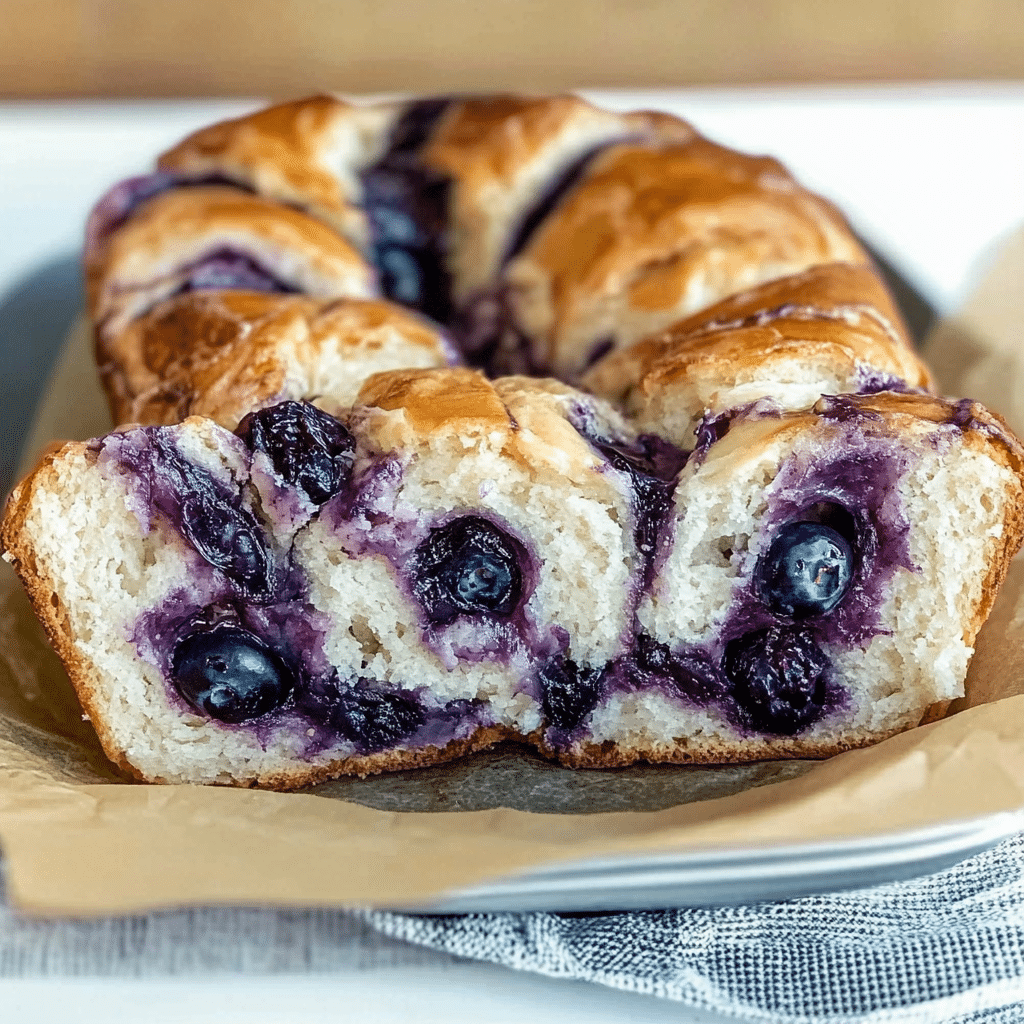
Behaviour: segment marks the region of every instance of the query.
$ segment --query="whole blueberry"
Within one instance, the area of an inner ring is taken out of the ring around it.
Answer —
[[[172,660],[172,681],[180,694],[195,709],[223,722],[235,724],[259,718],[281,706],[292,692],[294,681],[291,673],[279,656],[256,635],[238,626],[222,624],[209,630],[194,632],[184,637],[175,648]]]
[[[595,707],[601,694],[603,671],[598,668],[582,666],[560,654],[545,664],[539,672],[543,712],[548,722],[560,731],[569,732],[577,728]]]
[[[852,578],[854,558],[851,546],[840,533],[825,524],[814,522],[793,522],[783,526],[777,531],[756,570],[760,594],[770,609],[777,614],[798,618],[824,614],[834,609],[846,594]]]
[[[181,503],[181,531],[196,550],[207,562],[220,570],[249,596],[256,598],[267,595],[271,588],[271,569],[270,558],[259,526],[250,514],[240,508],[228,504],[210,490],[198,490],[184,496]]]
[[[153,463],[150,479],[152,500],[170,519],[193,548],[205,561],[219,570],[247,597],[253,600],[265,600],[273,590],[274,576],[272,560],[262,528],[256,518],[243,504],[239,494],[215,479],[209,471],[185,458],[167,434],[168,428],[155,428],[150,436]]]
[[[797,628],[776,626],[747,634],[733,640],[727,645],[723,661],[723,670],[746,722],[756,731],[781,735],[793,735],[822,716],[829,663],[824,653],[809,635]]]
[[[411,695],[381,691],[359,687],[342,693],[331,716],[331,725],[364,752],[373,752],[396,744],[416,731],[425,720],[421,705]]]
[[[252,413],[240,423],[237,433],[254,450],[264,451],[269,457],[276,471],[289,483],[305,492],[314,504],[322,504],[341,490],[348,480],[353,461],[355,444],[354,438],[340,421],[310,403],[288,401]]]
[[[521,555],[516,544],[509,535],[487,520],[477,516],[464,516],[433,529],[427,539],[417,548],[412,560],[412,584],[414,592],[433,622],[448,623],[461,614],[485,614],[505,616],[511,613],[519,603],[522,592],[522,573],[519,566]]]

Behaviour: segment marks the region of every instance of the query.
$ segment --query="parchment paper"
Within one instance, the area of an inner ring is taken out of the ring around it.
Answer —
[[[364,779],[345,779],[293,794],[219,788],[141,785],[123,777],[107,761],[9,566],[0,565],[0,840],[6,860],[9,898],[26,913],[73,915],[123,913],[199,902],[290,906],[423,905],[442,893],[545,864],[612,854],[643,854],[702,849],[756,849],[771,845],[886,834],[1024,809],[1024,562],[1016,561],[988,622],[979,636],[964,698],[953,705],[950,716],[877,745],[819,762],[796,761],[715,767],[664,766],[602,771],[569,771],[511,743],[450,765]],[[1024,433],[1024,353],[1020,353],[1017,324],[1024,314],[1024,233],[1011,240],[964,311],[937,329],[926,350],[947,392],[979,397]],[[28,444],[29,465],[52,438],[93,436],[110,428],[84,331],[77,330],[55,372]]]

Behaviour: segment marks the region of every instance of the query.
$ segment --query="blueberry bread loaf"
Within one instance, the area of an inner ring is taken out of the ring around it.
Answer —
[[[10,498],[0,537],[111,758],[144,780],[293,787],[338,775],[437,763],[507,738],[526,742],[569,766],[826,756],[909,728],[961,693],[973,643],[1024,531],[1022,446],[999,419],[973,402],[937,399],[890,298],[841,216],[773,161],[720,148],[666,114],[610,114],[573,97],[444,99],[361,106],[318,96],[199,131],[163,156],[155,173],[116,185],[99,203],[86,230],[86,271],[97,358],[118,431],[52,452]]]

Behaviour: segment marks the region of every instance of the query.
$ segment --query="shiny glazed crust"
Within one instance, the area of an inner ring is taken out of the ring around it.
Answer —
[[[155,307],[98,350],[101,374],[115,423],[172,424],[192,415],[205,415],[232,430],[246,413],[283,400],[311,398],[330,412],[352,405],[363,376],[386,368],[447,366],[455,357],[450,343],[432,323],[394,304],[375,299],[321,299],[242,292],[205,292],[172,298]]]
[[[263,268],[290,289],[316,297],[369,297],[374,294],[374,275],[357,250],[322,222],[282,205],[225,186],[198,186],[169,191],[150,199],[132,218],[101,242],[86,250],[86,276],[89,313],[101,342],[112,343],[136,319],[164,299],[176,294],[191,268],[220,251],[231,248],[253,255]]]
[[[811,405],[820,393],[843,394],[897,387],[932,391],[932,374],[914,352],[902,321],[874,272],[866,267],[834,262],[752,288],[713,305],[600,360],[582,379],[587,390],[620,404],[644,428],[661,432],[683,447],[692,447],[698,421],[759,400],[789,408]]]

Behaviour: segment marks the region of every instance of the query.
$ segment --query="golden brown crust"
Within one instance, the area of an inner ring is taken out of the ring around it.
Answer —
[[[186,178],[199,179],[218,175],[247,186],[267,198],[301,207],[328,222],[352,241],[363,242],[366,237],[365,217],[359,207],[357,172],[381,153],[391,126],[401,107],[394,105],[355,106],[330,95],[318,95],[265,108],[250,115],[217,123],[194,133],[159,157],[158,169]]]
[[[776,160],[739,154],[701,138],[687,144],[661,146],[615,145],[596,160],[584,178],[534,234],[528,246],[507,272],[517,296],[517,314],[528,329],[543,337],[542,359],[562,374],[577,375],[586,365],[602,308],[658,326],[744,288],[818,264],[836,262],[867,263],[867,257],[839,213],[824,200],[801,188]],[[634,339],[623,339],[612,330],[613,341],[620,346]],[[588,325],[583,337],[576,337],[577,324]]]
[[[689,411],[689,422],[678,429],[690,439],[697,420],[764,397],[785,409],[811,405],[820,394],[856,392],[867,386],[932,389],[932,375],[917,357],[880,280],[870,268],[845,264],[827,264],[762,285],[726,299],[599,361],[583,379],[584,386],[600,396],[621,403],[651,429],[668,410]]]
[[[824,759],[846,751],[860,748],[881,741],[906,730],[889,728],[855,741],[830,743],[786,738],[747,739],[735,744],[706,745],[699,748],[691,748],[684,743],[677,743],[670,748],[662,748],[656,753],[635,750],[610,741],[601,744],[582,742],[561,750],[539,745],[540,752],[568,768],[607,768],[628,767],[639,763],[656,764],[737,764],[755,761],[792,759]]]
[[[834,262],[811,267],[802,272],[767,282],[727,297],[721,301],[671,325],[665,333],[681,336],[724,328],[731,324],[756,318],[759,323],[770,323],[796,315],[815,316],[858,323],[863,319],[873,320],[897,345],[912,349],[913,344],[901,315],[879,274],[871,266],[838,262]]]
[[[225,186],[197,186],[167,191],[149,200],[115,231],[86,253],[86,277],[89,313],[101,336],[115,338],[131,321],[183,286],[196,263],[226,250],[246,256],[286,286],[316,297],[370,297],[374,274],[356,249],[330,228],[315,219],[289,207]]]
[[[204,415],[232,430],[246,412],[283,399],[315,400],[334,411],[352,404],[362,379],[378,366],[446,366],[451,358],[447,342],[432,324],[415,314],[383,300],[357,299],[320,300],[308,297],[241,292],[203,292],[175,297],[156,307],[97,350],[101,373],[115,423],[172,424],[192,415]]]
[[[375,407],[388,411],[403,410],[412,432],[421,434],[474,428],[507,432],[513,429],[511,418],[492,384],[481,372],[463,368],[429,372],[400,370],[375,374],[364,383],[358,397],[358,405]]]
[[[532,97],[498,95],[472,98],[453,103],[419,155],[423,164],[451,177],[463,188],[474,191],[488,184],[509,182],[563,133],[573,130],[591,141],[595,136],[611,138],[640,133],[686,141],[696,134],[688,124],[669,115],[641,113],[618,115],[594,106],[577,96]],[[596,121],[604,130],[597,133],[586,130]]]
[[[360,414],[368,417],[359,422],[363,437],[380,451],[413,451],[438,439],[447,440],[457,437],[467,450],[470,443],[485,441],[507,458],[534,473],[544,470],[554,470],[564,481],[585,492],[607,486],[597,470],[603,462],[567,417],[569,405],[580,396],[572,389],[553,380],[523,377],[508,377],[489,380],[479,372],[459,367],[440,370],[394,371],[376,374],[367,380],[359,395]],[[366,410],[379,409],[396,415],[376,418]]]
[[[498,95],[453,101],[447,107],[417,157],[418,164],[448,182],[446,242],[448,267],[456,300],[462,303],[495,286],[514,239],[530,209],[552,189],[564,174],[608,144],[630,138],[689,140],[696,134],[690,126],[671,116],[645,113],[619,114],[596,107],[574,95],[538,98]]]

